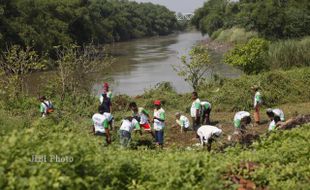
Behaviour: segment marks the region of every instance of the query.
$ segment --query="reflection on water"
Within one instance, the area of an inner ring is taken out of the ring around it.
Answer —
[[[176,73],[173,69],[172,65],[180,64],[180,56],[188,53],[189,50],[198,42],[205,39],[199,32],[186,32],[188,33],[175,34],[163,37],[155,37],[111,44],[106,47],[116,59],[116,61],[108,71],[110,76],[100,73],[96,74],[96,76],[88,76],[98,78],[98,82],[93,87],[95,94],[101,93],[103,83],[107,77],[111,77],[114,82],[110,85],[113,92],[117,94],[137,95],[143,93],[145,89],[155,86],[158,82],[166,81],[170,82],[179,93],[192,91],[190,86],[181,78]],[[46,72],[32,74],[28,82],[28,87],[29,91],[37,92],[38,84],[44,84],[42,78],[46,80],[54,72]],[[241,72],[227,65],[218,63],[215,68],[215,71],[221,75],[229,78],[236,77],[240,75]],[[220,59],[221,55],[215,55],[216,59]]]
[[[117,57],[116,62],[111,69],[111,76],[114,80],[114,84],[112,86],[114,92],[131,95],[135,95],[143,93],[144,89],[149,88],[160,82],[165,81],[171,82],[172,84],[178,92],[188,92],[192,90],[190,86],[181,78],[176,74],[171,65],[180,64],[180,56],[185,54],[198,42],[205,39],[199,32],[187,32],[189,33],[175,34],[163,37],[156,37],[126,42],[116,43],[107,47],[113,55]],[[223,76],[232,77],[239,76],[240,72],[226,65],[218,64],[215,69],[216,71],[223,74]],[[103,81],[102,81],[95,86],[95,88],[98,92]]]

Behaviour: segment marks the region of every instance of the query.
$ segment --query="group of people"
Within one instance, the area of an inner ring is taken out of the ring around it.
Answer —
[[[137,106],[136,102],[130,102],[129,107],[132,113],[131,115],[126,117],[123,119],[119,129],[120,143],[123,147],[128,147],[130,144],[132,132],[137,130],[142,136],[142,131],[147,134],[153,137],[157,146],[163,147],[164,141],[164,133],[166,118],[165,110],[162,108],[162,104],[160,100],[155,100],[153,115],[150,115],[149,111],[142,107]],[[192,125],[187,117],[179,112],[175,113],[175,125],[172,127],[179,127],[181,132],[182,133],[191,130],[195,131],[196,137],[202,146],[207,146],[208,150],[211,150],[211,145],[215,138],[219,137],[224,132],[217,126],[212,126],[210,120],[210,115],[212,108],[211,102],[205,101],[201,101],[198,96],[198,92],[192,92],[192,104],[190,110],[190,114],[192,121]],[[111,131],[114,127],[114,119],[112,115],[112,93],[109,89],[109,84],[104,82],[103,91],[99,98],[100,104],[98,108],[98,113],[95,113],[92,118],[93,123],[92,128],[92,132],[97,136],[104,136],[107,144],[111,144]],[[234,134],[243,134],[246,130],[246,126],[250,124],[252,120],[250,112],[244,111],[238,111],[233,118],[233,124],[235,129]],[[285,121],[283,110],[268,108],[266,113],[270,120],[268,131],[275,130],[279,125]],[[254,95],[254,119],[256,125],[260,124],[260,108],[263,102],[258,86],[252,87]],[[53,112],[53,104],[44,97],[40,97],[41,103],[40,110],[42,117],[46,117],[49,113]]]

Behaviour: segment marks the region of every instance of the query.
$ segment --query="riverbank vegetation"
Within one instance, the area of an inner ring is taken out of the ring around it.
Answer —
[[[266,0],[258,1],[247,1],[239,0],[241,1],[219,0],[210,0],[205,3],[203,7],[196,10],[192,22],[202,33],[211,35],[218,30],[223,29],[228,29],[236,26],[244,28],[248,31],[253,31],[258,32],[259,36],[269,39],[282,39],[302,37],[310,35],[310,20],[309,1],[305,0],[297,1],[293,0],[281,1]]]
[[[11,45],[19,45],[23,47],[32,47],[41,55],[49,54],[47,55],[54,58],[55,54],[53,46],[61,46],[74,43],[80,46],[91,43],[96,44],[102,44],[127,40],[149,36],[162,35],[167,35],[178,29],[178,23],[175,16],[175,13],[170,11],[166,7],[149,3],[137,3],[133,1],[107,0],[95,0],[91,1],[71,0],[53,0],[55,1],[43,0],[38,1],[34,0],[27,1],[21,0],[13,1],[0,1],[0,49],[2,50]]]

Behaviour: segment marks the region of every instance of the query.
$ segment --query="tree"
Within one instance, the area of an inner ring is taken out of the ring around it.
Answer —
[[[205,76],[208,70],[212,70],[213,69],[213,65],[211,61],[206,47],[201,45],[198,45],[193,48],[189,53],[189,58],[185,55],[181,57],[182,64],[178,66],[173,66],[173,68],[178,74],[180,76],[184,78],[184,80],[190,84],[194,90],[197,90],[199,85],[205,78]]]
[[[113,60],[110,56],[104,54],[104,50],[96,47],[92,45],[82,48],[74,44],[64,47],[56,47],[57,57],[57,63],[58,67],[57,72],[57,79],[58,83],[61,87],[60,94],[63,101],[67,93],[74,96],[80,93],[89,93],[92,87],[93,81],[92,77],[85,77],[89,75],[96,73],[101,73],[108,67],[109,67]]]
[[[263,39],[259,38],[254,38],[250,40],[245,44],[240,44],[238,45],[233,49],[227,53],[226,53],[225,57],[224,62],[231,65],[236,66],[243,70],[246,74],[257,74],[262,71],[268,69],[268,65],[266,64],[265,59],[267,55],[269,44],[269,42]]]
[[[7,47],[7,50],[0,55],[0,73],[5,77],[1,77],[2,83],[6,87],[6,91],[14,98],[18,97],[21,94],[25,94],[24,85],[24,81],[26,76],[35,71],[40,70],[44,68],[44,64],[42,60],[40,60],[38,55],[33,49],[29,47],[23,48],[18,45],[13,45],[11,48]]]

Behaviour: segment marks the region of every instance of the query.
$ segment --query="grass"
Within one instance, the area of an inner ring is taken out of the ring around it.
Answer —
[[[212,34],[211,39],[212,39],[218,42],[232,43],[235,44],[241,43],[245,43],[250,39],[254,37],[256,37],[259,35],[255,32],[249,31],[247,31],[243,28],[234,27],[232,28],[223,30],[221,29],[217,31]]]

